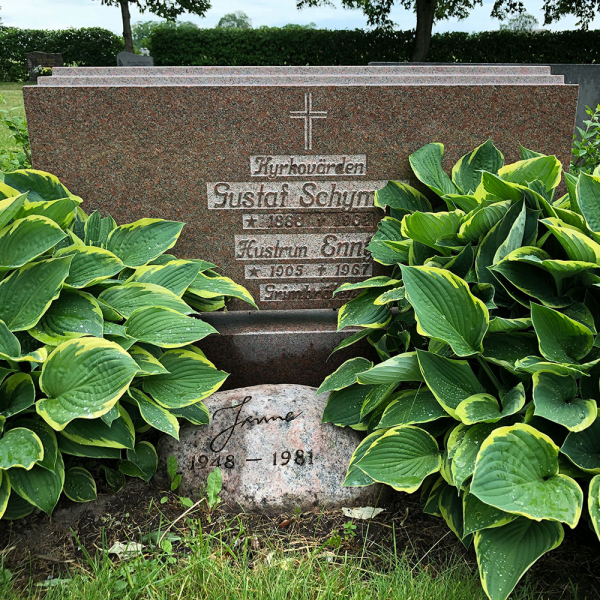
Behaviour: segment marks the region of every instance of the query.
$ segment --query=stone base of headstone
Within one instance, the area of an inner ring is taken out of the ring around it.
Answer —
[[[199,501],[205,492],[208,475],[217,465],[223,474],[222,509],[234,512],[244,511],[274,514],[355,506],[378,506],[387,498],[387,491],[379,485],[357,488],[343,486],[348,464],[353,453],[363,436],[350,428],[341,428],[321,421],[328,394],[316,395],[315,388],[295,385],[263,385],[215,393],[205,401],[210,414],[210,424],[206,426],[183,426],[179,442],[168,436],[162,437],[158,444],[159,466],[154,482],[168,490],[171,483],[166,469],[169,455],[175,455],[182,479],[179,494]]]
[[[341,332],[337,332],[337,311],[324,309],[316,310],[269,311],[234,311],[202,314],[202,319],[215,327],[220,334],[207,337],[198,344],[208,357],[221,369],[232,374],[225,382],[224,390],[254,385],[287,383],[318,387],[325,377],[347,360],[358,355],[376,361],[376,351],[365,339],[332,354],[334,348],[359,329],[350,328]]]

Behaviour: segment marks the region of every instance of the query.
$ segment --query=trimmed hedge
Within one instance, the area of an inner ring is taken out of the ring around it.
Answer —
[[[26,63],[26,53],[36,51],[56,53],[62,53],[65,64],[76,62],[84,66],[109,66],[116,65],[116,54],[124,49],[124,43],[122,38],[107,30],[100,28],[90,28],[55,30],[32,30],[12,28],[0,28],[0,81],[21,81],[29,78]]]
[[[408,61],[413,48],[414,31],[320,30],[290,30],[275,28],[249,30],[221,29],[173,30],[154,30],[150,36],[150,48],[156,65],[200,66],[205,65],[295,65],[364,65],[372,61]],[[457,32],[434,35],[428,58],[429,62],[492,63],[591,63],[600,62],[600,31],[577,31],[521,33],[507,31],[493,31],[470,34]]]

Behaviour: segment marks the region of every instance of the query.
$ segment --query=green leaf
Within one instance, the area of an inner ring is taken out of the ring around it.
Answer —
[[[376,299],[374,301],[374,305],[382,305],[387,304],[391,302],[398,302],[400,306],[408,305],[405,299],[405,290],[403,286],[402,287],[398,287],[388,290],[382,294]]]
[[[4,520],[17,520],[22,519],[30,515],[35,510],[35,506],[32,505],[15,493],[11,493],[3,517]]]
[[[123,263],[112,253],[102,248],[91,246],[79,246],[75,245],[62,248],[55,253],[55,257],[72,257],[70,269],[65,284],[73,288],[82,288],[89,287],[98,283],[115,275],[124,269]]]
[[[84,292],[62,290],[59,297],[54,301],[35,326],[29,330],[29,334],[42,343],[55,346],[67,341],[87,336],[103,337],[104,323],[101,307],[93,296]]]
[[[481,580],[484,589],[490,600],[506,600],[525,572],[544,554],[560,545],[564,536],[563,527],[558,523],[548,521],[536,522],[522,517],[512,522],[496,528],[485,529],[476,533],[474,543],[478,561]]]
[[[511,201],[503,201],[501,202],[496,202],[490,205],[480,205],[466,216],[462,221],[458,233],[459,239],[475,243],[477,243],[480,237],[486,234],[495,224],[499,222],[509,209],[511,205]]]
[[[535,409],[534,414],[562,425],[571,431],[581,431],[592,425],[597,415],[596,400],[575,398],[578,390],[576,380],[571,376],[564,377],[551,373],[542,371],[533,374],[533,394]]]
[[[369,386],[355,384],[340,390],[331,392],[329,396],[323,413],[322,422],[325,423],[329,422],[339,426],[356,425],[361,422],[361,409],[369,393],[373,388],[373,386]]]
[[[537,338],[533,332],[517,332],[508,333],[488,333],[484,339],[484,350],[483,355],[487,361],[505,368],[513,372],[516,369],[515,364],[524,356],[532,356],[538,353],[538,342]]]
[[[599,539],[600,539],[600,475],[597,475],[590,481],[588,493],[588,509],[592,525]],[[1,504],[0,506],[0,517],[1,515]],[[1,487],[0,489],[0,495],[1,493]]]
[[[436,440],[427,432],[417,427],[407,425],[390,429],[383,435],[374,441],[365,454],[355,465],[375,481],[389,485],[398,491],[414,492],[428,475],[439,471],[441,464],[441,457]]]
[[[385,409],[376,429],[395,427],[401,425],[408,425],[431,422],[448,415],[439,403],[436,398],[427,388],[423,387],[416,390],[405,390],[393,396],[391,401]]]
[[[85,223],[84,230],[85,245],[93,247],[105,247],[107,242],[108,236],[111,231],[116,228],[116,223],[110,215],[102,219],[99,211],[94,211],[88,218]]]
[[[137,364],[139,369],[136,375],[138,377],[143,376],[165,374],[168,372],[167,371],[157,358],[152,355],[148,350],[137,345],[133,345],[128,350],[129,355],[134,359]]]
[[[417,212],[407,215],[403,218],[401,231],[404,236],[435,249],[442,248],[436,243],[440,238],[458,233],[461,220],[462,213],[457,211],[453,212],[443,212],[427,213]]]
[[[71,500],[75,502],[82,503],[89,502],[97,499],[97,494],[96,485],[93,476],[85,469],[81,467],[72,467],[65,474],[64,491],[65,495]]]
[[[9,478],[6,472],[0,470],[0,518],[1,520],[6,511],[11,493],[11,487]]]
[[[454,360],[429,352],[417,350],[417,355],[423,376],[429,388],[446,411],[452,416],[456,418],[456,410],[462,401],[476,394],[484,393],[485,390],[474,374],[467,361]]]
[[[201,298],[207,298],[209,299],[221,296],[225,296],[237,298],[258,308],[253,298],[246,288],[236,283],[231,279],[226,277],[220,276],[211,271],[207,271],[198,274],[194,281],[188,287],[186,293]]]
[[[23,193],[27,192],[29,201],[56,200],[72,196],[65,186],[61,184],[57,177],[49,173],[32,169],[18,170],[4,175],[4,183],[9,186]]]
[[[548,436],[525,424],[518,423],[509,427],[501,427],[492,432],[482,445],[478,455],[470,491],[482,501],[501,510],[524,516],[538,521],[545,519],[568,523],[571,527],[575,527],[580,517],[584,494],[574,480],[559,473],[558,455],[559,449]]]
[[[487,171],[496,174],[500,168],[504,165],[504,157],[500,151],[496,148],[489,138],[485,143],[479,146],[469,153],[462,156],[452,169],[452,180],[457,187],[467,194],[475,191],[481,181],[482,171]]]
[[[333,354],[339,350],[343,349],[350,346],[368,336],[375,331],[379,330],[367,328],[358,331],[351,335],[347,337],[339,344],[334,348],[328,358],[330,358]]]
[[[109,468],[101,464],[100,468],[104,471],[107,483],[112,489],[113,493],[117,493],[124,487],[126,483],[126,479],[124,474],[119,471]]]
[[[377,365],[371,367],[358,374],[358,382],[364,384],[379,384],[409,382],[418,382],[423,381],[416,352],[408,352],[399,354]]]
[[[20,331],[29,329],[36,325],[53,300],[57,298],[63,283],[68,275],[70,258],[60,258],[47,260],[29,264],[13,272],[0,283],[0,318],[11,331]]]
[[[16,373],[5,379],[0,388],[0,416],[7,418],[11,417],[33,406],[35,399],[35,390],[31,375],[24,373]]]
[[[475,468],[477,456],[482,444],[489,435],[495,429],[494,425],[486,423],[479,423],[467,429],[460,442],[454,450],[452,458],[451,468],[452,478],[457,488],[460,489],[473,473]]]
[[[596,264],[600,264],[600,245],[579,230],[555,218],[547,218],[539,221],[549,229],[561,245],[570,260],[586,262]]]
[[[99,299],[108,305],[126,318],[130,317],[134,311],[149,308],[157,307],[169,309],[187,316],[194,312],[179,296],[167,289],[155,284],[134,282],[112,287],[104,291],[99,295]]]
[[[146,218],[127,225],[123,225],[111,231],[107,240],[107,249],[118,257],[125,266],[135,268],[145,265],[170,248],[174,246],[184,225],[183,223],[158,219],[150,219]]]
[[[419,333],[435,338],[441,339],[448,343],[458,356],[467,356],[480,352],[482,348],[481,343],[488,326],[488,311],[483,302],[472,295],[465,281],[443,269],[428,267],[414,267],[402,266],[402,273],[407,297],[415,311]]]
[[[7,431],[0,440],[0,470],[5,470],[13,468],[18,468],[28,470],[32,469],[36,463],[43,460],[44,456],[44,452],[43,445],[39,437],[32,431],[26,428],[18,427]]]
[[[39,215],[49,219],[55,223],[61,228],[65,229],[70,225],[73,220],[76,208],[81,204],[81,200],[76,197],[69,197],[56,200],[33,202],[26,202],[20,209],[15,217],[17,219],[28,217],[34,215]]]
[[[343,284],[334,291],[334,295],[341,292],[360,289],[377,288],[383,288],[400,284],[401,282],[386,276],[377,276],[361,281],[352,283],[348,282]]]
[[[316,392],[317,395],[324,393],[342,389],[348,387],[358,381],[358,374],[362,373],[373,367],[373,363],[364,358],[356,357],[345,362],[333,373],[326,377]]]
[[[600,418],[596,418],[591,426],[579,432],[570,432],[567,436],[561,448],[561,452],[569,458],[571,462],[586,472],[595,473],[600,473]]]
[[[506,165],[498,170],[499,177],[505,181],[525,186],[529,183],[538,180],[542,182],[547,192],[551,192],[560,183],[562,171],[562,165],[555,156],[538,156]]]
[[[382,292],[380,288],[366,290],[340,308],[338,315],[338,331],[350,326],[368,327],[372,329],[380,329],[386,326],[391,320],[391,310],[385,305],[375,305],[374,302]]]
[[[160,358],[161,363],[168,373],[159,375],[148,376],[143,379],[143,391],[152,396],[156,402],[167,409],[180,409],[198,402],[206,398],[219,389],[227,377],[227,373],[217,370],[214,365],[203,356],[190,350],[178,349],[165,352]]]
[[[35,466],[30,470],[16,469],[12,469],[9,476],[12,490],[28,502],[49,515],[51,514],[59,499],[64,486],[65,476],[64,462],[60,453],[57,456],[55,468],[52,472],[39,466]]]
[[[133,282],[154,284],[166,288],[180,297],[186,289],[196,278],[200,270],[200,265],[194,261],[177,260],[173,260],[164,265],[151,265],[137,268],[135,272],[125,283]]]
[[[177,417],[182,418],[195,425],[205,425],[209,423],[209,414],[205,405],[201,402],[196,402],[195,404],[175,409],[168,409],[170,413]]]
[[[437,143],[431,143],[424,146],[409,156],[409,162],[417,178],[423,183],[440,196],[447,194],[460,194],[461,192],[454,184],[448,175],[443,171],[442,164],[442,160],[444,149],[443,144]]]
[[[126,323],[126,333],[134,339],[164,348],[178,348],[200,340],[209,335],[218,332],[212,326],[198,319],[186,316],[172,309],[151,307],[140,309],[133,312]]]
[[[129,388],[129,396],[134,400],[138,407],[141,415],[144,420],[155,429],[164,432],[179,441],[179,423],[176,417],[167,410],[156,403],[148,396],[139,390],[134,388]]]
[[[465,535],[489,528],[500,527],[515,520],[521,518],[519,517],[499,510],[482,502],[473,494],[467,493],[463,499],[463,518],[464,528],[463,530]]]
[[[539,340],[540,353],[547,359],[559,363],[577,363],[587,355],[593,347],[594,337],[591,331],[580,323],[553,309],[532,303],[531,310],[533,325]]]
[[[373,236],[367,248],[375,261],[385,265],[392,265],[408,261],[408,257],[409,249],[412,244],[412,240],[404,240],[401,231],[401,221],[391,217],[385,217],[379,222],[377,231]],[[386,242],[390,241],[397,243],[392,248]]]
[[[121,459],[121,448],[112,448],[79,444],[66,437],[62,433],[56,436],[61,453],[83,458],[106,459]]]
[[[518,385],[505,395],[502,399],[502,409],[495,397],[485,393],[476,394],[462,401],[456,409],[456,417],[460,419],[464,424],[469,425],[481,422],[488,422],[493,423],[498,421],[502,418],[510,416],[521,410],[525,404],[526,399],[523,384],[519,383]]]
[[[374,483],[373,479],[367,475],[360,469],[356,465],[373,443],[374,441],[378,439],[386,433],[384,429],[383,431],[375,431],[362,440],[355,450],[350,460],[346,476],[344,483],[344,487],[365,487]]]
[[[576,190],[577,203],[581,211],[590,230],[597,233],[600,232],[600,178],[581,172],[577,183]]]
[[[385,187],[375,192],[374,205],[384,209],[388,206],[393,209],[424,212],[431,212],[431,204],[424,195],[411,186],[399,181],[388,181]]]
[[[101,419],[83,420],[79,420],[69,423],[62,432],[62,435],[71,441],[83,446],[98,446],[104,448],[133,449],[135,441],[135,432],[133,424],[127,412],[119,405],[119,412],[120,416],[109,426]]]
[[[41,441],[43,446],[43,459],[38,462],[37,465],[54,472],[59,451],[57,439],[56,435],[50,426],[41,420],[25,419],[20,419],[15,423],[11,423],[12,426],[25,428],[31,431],[37,435]]]
[[[125,392],[138,370],[137,364],[122,348],[113,342],[96,338],[82,338],[66,342],[57,347],[44,364],[40,380],[40,389],[48,397],[37,402],[36,407],[37,412],[50,426],[59,431],[74,419],[94,419],[108,412]]]
[[[532,327],[532,320],[529,318],[508,318],[496,317],[491,319],[489,323],[488,333],[509,333],[526,330]]]
[[[119,470],[127,476],[136,477],[140,478],[147,482],[151,480],[155,473],[158,465],[158,459],[156,451],[153,445],[145,440],[135,445],[135,449],[127,449],[127,460],[122,461],[119,465]]]
[[[0,200],[0,228],[4,228],[17,214],[26,200],[27,194],[23,194],[5,198]],[[0,198],[4,198],[3,193],[3,185],[0,181]]]
[[[32,216],[17,220],[0,231],[0,270],[6,270],[20,267],[52,248],[66,236],[59,226],[48,218],[40,216]]]

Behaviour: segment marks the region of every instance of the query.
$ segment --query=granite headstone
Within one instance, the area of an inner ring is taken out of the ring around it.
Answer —
[[[381,500],[382,486],[375,485],[361,488],[343,487],[347,466],[361,436],[351,429],[320,423],[327,394],[316,396],[314,388],[295,385],[263,385],[213,394],[206,402],[211,419],[208,426],[187,426],[181,429],[179,442],[168,436],[162,437],[158,445],[159,465],[156,481],[168,490],[170,480],[166,470],[169,455],[174,455],[178,463],[178,472],[183,476],[179,494],[199,499],[206,484],[207,474],[216,467],[220,468],[223,478],[222,500],[226,509],[277,513],[310,510],[319,507],[335,508],[353,506],[376,506]]]
[[[117,66],[122,67],[128,67],[132,66],[143,67],[152,67],[154,64],[154,59],[148,54],[139,54],[127,52],[121,52],[117,54]]]
[[[411,172],[407,155],[432,140],[445,143],[444,166],[448,169],[465,153],[490,137],[509,161],[518,160],[519,144],[569,161],[578,86],[567,86],[546,67],[498,66],[481,67],[407,66],[392,67],[139,67],[58,69],[36,87],[24,91],[35,168],[54,171],[68,187],[86,200],[86,209],[111,213],[119,223],[142,217],[159,217],[187,222],[176,250],[183,257],[201,257],[220,265],[227,274],[249,288],[262,312],[250,314],[241,303],[233,302],[228,313],[206,317],[223,335],[202,341],[202,348],[219,366],[236,374],[227,383],[234,388],[257,383],[300,383],[315,386],[353,352],[365,354],[365,348],[351,347],[326,364],[328,353],[350,332],[336,333],[335,311],[348,297],[331,295],[342,281],[357,281],[383,272],[371,259],[367,246],[383,213],[373,206],[374,193],[390,178],[418,185]]]
[[[58,53],[49,53],[36,51],[26,54],[27,66],[30,81],[36,81],[38,77],[36,70],[38,67],[47,68],[61,67],[64,65],[62,54]]]

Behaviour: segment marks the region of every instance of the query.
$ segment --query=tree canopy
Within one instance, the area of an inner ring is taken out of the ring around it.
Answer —
[[[237,11],[235,12],[226,14],[218,21],[217,27],[222,28],[250,29],[252,28],[252,24],[250,19],[246,13],[242,11]]]

